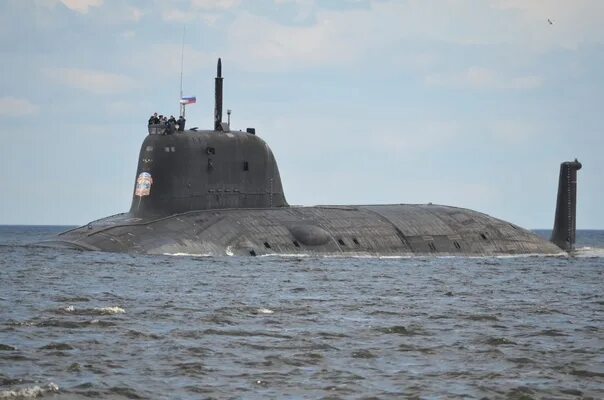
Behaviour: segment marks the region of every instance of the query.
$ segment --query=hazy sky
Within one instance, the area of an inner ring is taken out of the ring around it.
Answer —
[[[226,107],[233,110],[232,128],[253,127],[270,144],[278,160],[288,203],[297,204],[439,203],[475,209],[529,228],[552,227],[560,161],[578,158],[585,165],[579,174],[578,228],[604,228],[604,109],[604,0],[324,0],[156,0],[3,0],[0,4],[0,138],[0,224],[80,224],[129,209],[139,148],[146,134],[146,120],[152,112],[177,115],[182,32],[186,26],[184,79],[185,95],[196,95],[198,103],[188,108],[189,126],[211,127],[213,112],[213,80],[217,56],[222,56]]]

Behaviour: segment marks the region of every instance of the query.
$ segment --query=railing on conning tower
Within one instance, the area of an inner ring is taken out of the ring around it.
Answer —
[[[172,124],[167,124],[161,123],[159,124],[149,124],[148,127],[148,131],[149,135],[167,135],[172,134],[176,132],[176,127]]]

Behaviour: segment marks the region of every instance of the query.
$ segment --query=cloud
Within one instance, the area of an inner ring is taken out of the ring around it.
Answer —
[[[219,19],[221,15],[219,13],[211,12],[202,12],[184,11],[177,9],[168,9],[163,12],[162,15],[163,20],[167,22],[188,23],[194,21],[201,21],[208,25],[214,25]]]
[[[303,21],[307,19],[312,16],[317,7],[315,0],[274,0],[275,5],[279,6],[286,5],[290,2],[296,6],[298,12],[295,18],[296,21]]]
[[[136,82],[131,78],[124,75],[109,73],[104,71],[75,68],[50,68],[44,71],[48,77],[60,84],[85,91],[95,94],[108,94],[119,93],[137,87]]]
[[[450,73],[432,74],[425,77],[424,82],[431,86],[442,86],[458,88],[485,89],[500,89],[523,90],[534,89],[540,87],[544,81],[541,77],[532,75],[513,77],[505,76],[495,70],[481,67],[473,66],[460,73]]]
[[[214,10],[226,10],[234,8],[238,6],[241,0],[191,0],[191,6],[193,9]]]
[[[495,0],[475,1],[410,0],[364,3],[364,7],[355,7],[339,10],[320,8],[317,2],[312,8],[311,23],[300,25],[295,18],[291,22],[238,9],[235,21],[225,30],[232,53],[253,61],[261,68],[299,68],[335,65],[341,66],[377,55],[383,56],[384,61],[408,56],[399,54],[405,47],[418,49],[420,45],[430,48],[458,46],[469,49],[470,54],[488,46],[504,46],[517,57],[506,62],[520,64],[532,56],[537,56],[556,48],[575,48],[584,43],[604,43],[604,3],[600,0],[578,0],[577,5],[567,0]],[[539,79],[529,78],[505,82],[505,86],[527,87],[539,85]],[[309,2],[291,0],[302,8],[309,8]],[[555,20],[554,26],[547,23],[548,16]],[[399,53],[387,51],[391,49],[399,49]],[[286,0],[276,0],[278,6]],[[467,79],[482,79],[478,76]]]
[[[604,43],[604,29],[601,21],[604,16],[604,2],[597,0],[492,0],[494,10],[502,10],[515,17],[516,27],[509,27],[515,30],[520,28],[520,32],[525,39],[527,45],[536,45],[547,48],[554,46],[573,49],[584,43]],[[553,22],[552,26],[547,22],[548,18]]]
[[[8,96],[9,97],[0,97],[0,116],[7,117],[21,117],[31,115],[37,113],[39,107],[26,99],[21,99]]]
[[[60,0],[62,4],[71,10],[84,14],[88,13],[90,7],[99,7],[103,4],[103,0]]]
[[[386,61],[395,61],[399,64],[407,64],[404,59],[416,57],[411,54],[392,53],[387,50],[404,46],[434,40],[452,41],[450,32],[439,34],[435,25],[451,24],[451,18],[443,11],[438,12],[442,7],[427,8],[423,2],[410,1],[405,3],[397,2],[386,2],[374,3],[368,8],[355,8],[344,10],[331,10],[319,9],[315,12],[312,24],[292,25],[276,21],[268,17],[242,11],[237,14],[236,19],[226,32],[230,49],[233,55],[246,60],[246,64],[261,69],[302,69],[312,67],[336,66],[340,67],[358,63],[361,59],[369,59],[378,54]],[[462,37],[457,40],[465,44],[470,42],[470,38]],[[436,18],[436,23],[426,20]]]
[[[277,23],[267,18],[258,16],[248,13],[241,13],[227,34],[233,56],[229,58],[246,60],[246,64],[251,64],[262,69],[275,69],[298,68],[331,65],[352,62],[366,48],[361,44],[361,31],[349,32],[343,30],[339,20],[324,19],[311,26],[288,26]]]

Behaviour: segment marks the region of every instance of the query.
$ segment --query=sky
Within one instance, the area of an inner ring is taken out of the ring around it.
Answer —
[[[147,133],[146,122],[152,112],[178,115],[182,39],[184,34],[183,94],[197,97],[197,104],[187,107],[188,126],[210,129],[213,117],[213,82],[217,57],[223,57],[224,109],[232,109],[232,129],[253,128],[271,147],[277,159],[288,203],[296,205],[343,204],[434,203],[474,209],[528,228],[552,228],[560,162],[577,158],[584,164],[578,179],[578,228],[604,228],[604,120],[604,0],[54,0],[3,0],[0,4],[0,224],[79,224],[130,209],[139,148]]]

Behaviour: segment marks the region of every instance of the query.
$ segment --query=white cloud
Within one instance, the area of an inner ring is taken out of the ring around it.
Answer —
[[[230,50],[233,54],[231,58],[235,60],[240,59],[258,68],[265,69],[303,68],[310,66],[321,66],[352,62],[367,47],[360,45],[362,33],[358,31],[350,32],[343,30],[339,20],[333,20],[325,18],[311,26],[287,26],[274,22],[267,18],[245,13],[241,13],[231,28],[227,32],[230,44]]]
[[[604,15],[604,2],[599,0],[492,0],[494,9],[510,12],[515,16],[516,24],[528,45],[547,47],[558,46],[573,49],[584,43],[604,43],[604,26],[602,22]],[[548,23],[549,18],[554,24]]]
[[[234,8],[238,6],[241,0],[192,0],[191,3],[192,8],[196,9],[211,10],[226,10]]]
[[[363,58],[378,53],[388,62],[394,60],[401,65],[406,63],[403,59],[416,57],[410,54],[389,53],[388,49],[400,47],[401,43],[414,43],[420,40],[434,40],[434,29],[432,22],[426,21],[427,15],[417,10],[425,4],[412,1],[408,3],[392,2],[374,3],[370,9],[353,9],[342,11],[320,10],[316,12],[313,24],[300,26],[278,23],[269,18],[245,12],[239,12],[233,24],[227,31],[230,47],[235,59],[240,58],[245,59],[247,64],[262,69],[276,69],[299,68],[334,65],[343,66],[356,63]],[[433,15],[442,24],[449,17],[443,12],[441,16]],[[441,35],[449,40],[449,35]]]
[[[21,117],[34,114],[38,111],[38,106],[32,103],[26,99],[22,99],[8,96],[6,97],[0,97],[0,116],[7,117]]]
[[[274,3],[278,6],[290,3],[295,4],[298,10],[296,17],[296,21],[302,21],[308,19],[314,12],[316,8],[315,0],[274,0]]]
[[[517,90],[532,89],[540,87],[544,81],[541,77],[532,75],[512,77],[506,76],[492,69],[474,66],[460,73],[448,73],[432,74],[425,77],[425,83],[432,86],[443,86],[460,88],[483,89],[508,89]]]
[[[99,7],[103,4],[103,0],[60,0],[62,4],[63,4],[68,8],[74,11],[84,14],[88,13],[89,9],[92,7]]]
[[[136,87],[137,85],[133,79],[124,75],[109,73],[104,71],[75,68],[51,68],[44,71],[48,77],[56,82],[67,86],[96,94],[106,94],[119,93]]]
[[[164,10],[161,15],[163,20],[167,22],[184,23],[189,23],[193,21],[201,21],[208,25],[213,25],[217,22],[221,15],[219,12],[212,12],[205,10],[191,10],[185,11],[178,9],[173,8],[169,8]]]
[[[554,48],[573,48],[584,43],[604,43],[604,2],[600,0],[553,0],[549,1],[531,0],[491,0],[478,2],[457,0],[409,0],[407,1],[384,1],[369,3],[368,7],[339,10],[330,10],[313,7],[313,24],[300,26],[277,22],[270,17],[239,11],[233,24],[226,29],[232,53],[252,61],[260,68],[299,68],[330,65],[345,65],[376,54],[383,56],[386,61],[408,56],[399,54],[401,49],[423,43],[434,48],[436,43],[445,47],[458,46],[504,46],[517,57],[506,62],[519,64],[532,56],[538,56]],[[529,78],[506,82],[505,86],[524,87],[539,86],[539,79]],[[547,17],[555,20],[554,26],[548,24]],[[308,3],[300,0],[301,7],[308,7]],[[275,0],[279,4],[286,0]],[[467,79],[481,79],[477,76]]]

